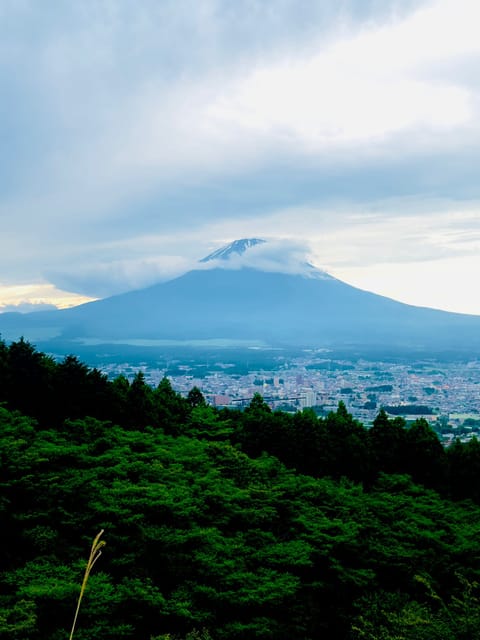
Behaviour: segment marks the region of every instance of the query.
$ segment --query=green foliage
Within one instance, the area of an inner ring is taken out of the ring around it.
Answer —
[[[480,484],[478,480],[480,472],[480,443],[475,437],[466,443],[455,441],[447,451],[447,456],[450,468],[450,482],[451,492],[454,498],[469,498],[480,504]]]
[[[32,637],[37,625],[36,607],[34,602],[30,600],[19,600],[12,605],[0,607],[0,638],[9,638],[14,640]]]
[[[85,542],[78,530],[99,524],[110,532],[101,572],[92,575],[82,608],[78,638],[133,638],[139,640],[166,635],[184,637],[194,629],[207,629],[217,638],[275,637],[282,638],[346,637],[356,603],[367,595],[394,588],[411,595],[414,573],[427,572],[441,589],[447,591],[459,566],[467,566],[475,578],[480,566],[477,542],[480,527],[477,510],[462,510],[413,484],[407,476],[383,476],[369,494],[353,483],[297,475],[266,454],[252,459],[227,442],[168,436],[153,428],[140,431],[126,430],[92,420],[70,424],[74,438],[60,432],[36,432],[26,419],[10,418],[23,437],[9,445],[9,481],[23,502],[9,502],[6,512],[19,537],[18,550],[0,584],[7,625],[16,620],[18,638],[49,638],[67,628],[78,591],[78,570],[71,568],[72,558],[80,558]],[[296,420],[313,429],[316,418],[308,413]],[[8,412],[3,410],[4,428],[8,422]]]
[[[200,631],[195,629],[183,636],[183,640],[208,640],[213,640],[212,639],[209,633],[205,628]],[[151,640],[182,640],[179,636],[173,636],[170,634],[164,634],[153,638],[152,636]]]
[[[479,621],[478,584],[480,577],[480,510],[479,503],[480,443],[456,443],[445,452],[427,422],[419,419],[408,428],[402,418],[389,418],[382,410],[369,431],[350,416],[343,402],[323,419],[309,409],[292,415],[272,410],[258,394],[244,411],[211,408],[197,389],[185,399],[175,392],[166,378],[153,390],[140,374],[130,383],[122,377],[110,383],[71,357],[57,365],[22,341],[10,348],[0,341],[0,389],[7,406],[0,406],[0,514],[5,541],[0,552],[0,638],[22,640],[63,640],[68,636],[83,569],[81,559],[99,527],[109,532],[100,571],[93,571],[83,595],[80,622],[74,636],[80,640],[249,640],[253,638],[292,640],[377,638],[382,639],[478,638]],[[24,398],[17,386],[22,384],[21,371],[25,376]],[[44,399],[33,389],[39,383]]]
[[[352,626],[352,639],[385,640],[433,640],[478,640],[480,636],[480,603],[478,597],[478,583],[469,581],[460,575],[457,575],[458,591],[448,602],[444,601],[433,588],[428,578],[416,575],[413,580],[423,588],[424,596],[421,602],[409,599],[406,595],[384,592],[363,599],[359,605],[361,612]]]
[[[194,404],[190,413],[188,420],[186,432],[190,435],[199,438],[203,438],[211,440],[224,440],[229,438],[233,431],[231,420],[227,419],[222,419],[218,411],[202,402]]]
[[[207,404],[205,399],[203,395],[198,387],[194,386],[189,392],[187,396],[187,402],[192,408],[205,407]]]

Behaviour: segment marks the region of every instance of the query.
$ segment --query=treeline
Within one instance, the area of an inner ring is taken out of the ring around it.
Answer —
[[[107,546],[92,572],[78,622],[75,640],[164,640],[175,638],[230,640],[396,639],[480,639],[478,584],[480,577],[480,507],[472,501],[451,500],[468,497],[477,500],[480,456],[478,443],[456,444],[445,451],[424,419],[406,428],[404,421],[381,412],[370,430],[353,419],[343,404],[323,420],[309,410],[293,415],[271,411],[258,394],[244,411],[218,410],[207,405],[198,388],[182,399],[165,379],[153,390],[139,374],[130,384],[123,376],[112,382],[71,356],[58,364],[23,341],[1,346],[0,390],[4,408],[0,407],[0,514],[4,544],[0,548],[0,638],[19,640],[59,640],[68,637],[91,539],[103,528]]]
[[[425,405],[408,404],[406,405],[386,405],[383,407],[389,414],[394,415],[433,415],[434,412],[432,408]]]
[[[137,373],[131,383],[123,374],[111,381],[97,369],[88,367],[71,354],[59,362],[39,351],[28,342],[22,339],[9,345],[0,340],[0,402],[37,420],[40,428],[61,427],[66,420],[73,420],[87,416],[109,421],[126,429],[158,428],[168,435],[183,435],[211,439],[227,439],[254,458],[265,452],[275,456],[287,466],[314,477],[348,478],[369,487],[381,473],[409,474],[414,481],[439,491],[443,496],[456,499],[470,498],[480,504],[480,484],[477,479],[480,468],[480,443],[475,439],[467,443],[456,442],[447,449],[442,446],[437,435],[425,419],[418,419],[408,426],[402,417],[389,418],[381,409],[371,428],[367,429],[347,412],[344,404],[340,402],[337,410],[322,418],[309,409],[293,414],[272,410],[257,393],[247,410],[217,409],[208,405],[198,388],[193,388],[186,398],[175,392],[166,377],[154,388],[147,384],[142,373]]]

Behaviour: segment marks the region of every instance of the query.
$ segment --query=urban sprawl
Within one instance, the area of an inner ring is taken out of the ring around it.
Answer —
[[[142,371],[148,384],[156,386],[164,376],[168,377],[174,389],[185,396],[194,387],[199,387],[208,403],[218,407],[240,407],[248,405],[255,393],[260,393],[271,408],[292,411],[313,408],[320,416],[336,410],[340,401],[344,402],[349,412],[366,426],[370,425],[383,407],[389,415],[403,417],[408,421],[423,417],[436,429],[445,445],[457,438],[466,441],[480,432],[480,361],[445,363],[424,361],[411,364],[406,363],[359,360],[332,360],[305,355],[271,370],[254,370],[242,375],[232,374],[233,364],[216,362],[214,369],[199,373],[199,367],[187,364],[178,364],[173,375],[169,374],[168,368],[157,368],[151,364],[131,365],[127,363],[106,365],[101,369],[111,377],[122,374],[131,379],[138,371]]]

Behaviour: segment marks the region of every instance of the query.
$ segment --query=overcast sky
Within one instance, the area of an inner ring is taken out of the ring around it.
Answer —
[[[477,280],[480,275],[480,1],[474,0],[95,0],[0,0],[0,310],[50,304],[63,306],[149,284],[179,274],[215,248],[241,237],[276,239],[286,253],[303,245],[315,264],[351,284],[414,304],[480,314]]]

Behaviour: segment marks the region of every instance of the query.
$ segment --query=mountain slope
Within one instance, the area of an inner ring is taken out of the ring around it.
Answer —
[[[315,346],[348,345],[392,345],[416,348],[480,348],[480,317],[451,313],[408,305],[352,287],[319,271],[319,277],[261,271],[251,268],[231,269],[213,268],[191,271],[173,280],[70,309],[26,314],[3,314],[0,318],[0,332],[7,338],[23,335],[28,338],[96,339],[102,342],[140,339],[181,341],[220,339],[260,342],[270,345]]]

